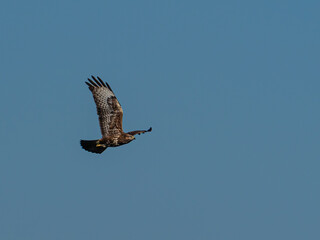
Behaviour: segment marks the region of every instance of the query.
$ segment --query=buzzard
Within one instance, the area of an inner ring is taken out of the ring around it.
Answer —
[[[94,81],[88,78],[89,82],[85,82],[88,86],[93,95],[94,100],[96,104],[102,138],[97,140],[81,140],[80,143],[83,149],[90,152],[101,154],[106,148],[111,147],[115,147],[126,144],[130,142],[135,139],[134,135],[152,131],[151,127],[147,130],[138,130],[125,133],[122,128],[122,124],[123,112],[122,108],[115,95],[108,83],[106,81],[105,83],[97,76],[98,80],[93,76],[91,76]]]

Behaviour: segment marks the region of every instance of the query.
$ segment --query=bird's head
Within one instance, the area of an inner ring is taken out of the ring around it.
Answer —
[[[126,139],[130,141],[135,140],[135,139],[134,135],[127,134]]]

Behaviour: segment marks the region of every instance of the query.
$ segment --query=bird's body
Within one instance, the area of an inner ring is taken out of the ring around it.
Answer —
[[[115,147],[123,145],[128,143],[135,139],[134,135],[152,131],[152,127],[147,130],[140,130],[124,133],[122,127],[122,123],[123,111],[121,106],[108,83],[104,83],[98,76],[98,80],[92,76],[93,80],[87,79],[90,81],[85,83],[89,86],[89,88],[93,95],[96,105],[99,118],[100,129],[102,134],[102,138],[98,140],[82,140],[80,141],[82,148],[90,152],[97,153],[101,153],[108,147]]]
[[[126,133],[123,133],[118,136],[112,137],[105,137],[99,140],[99,144],[111,147],[117,147],[128,143],[135,139],[133,136]]]

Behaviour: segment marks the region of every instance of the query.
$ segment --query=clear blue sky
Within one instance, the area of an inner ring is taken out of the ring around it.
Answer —
[[[221,240],[320,239],[320,173],[320,127],[319,95],[320,81],[320,28],[319,1],[234,1],[168,1],[127,0],[111,1],[4,1],[0,5],[1,132],[0,145],[0,240],[82,240],[93,239],[136,240],[216,239]],[[110,84],[124,109],[124,131],[153,127],[153,133],[138,136],[136,141],[121,147],[107,150],[101,155],[91,154],[81,149],[79,139],[96,139],[101,137],[93,97],[84,82],[91,75],[97,75]]]

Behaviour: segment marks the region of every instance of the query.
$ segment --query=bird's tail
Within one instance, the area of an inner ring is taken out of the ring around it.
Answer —
[[[83,149],[90,152],[100,154],[104,151],[107,147],[102,144],[99,144],[99,140],[81,140],[80,143]]]

